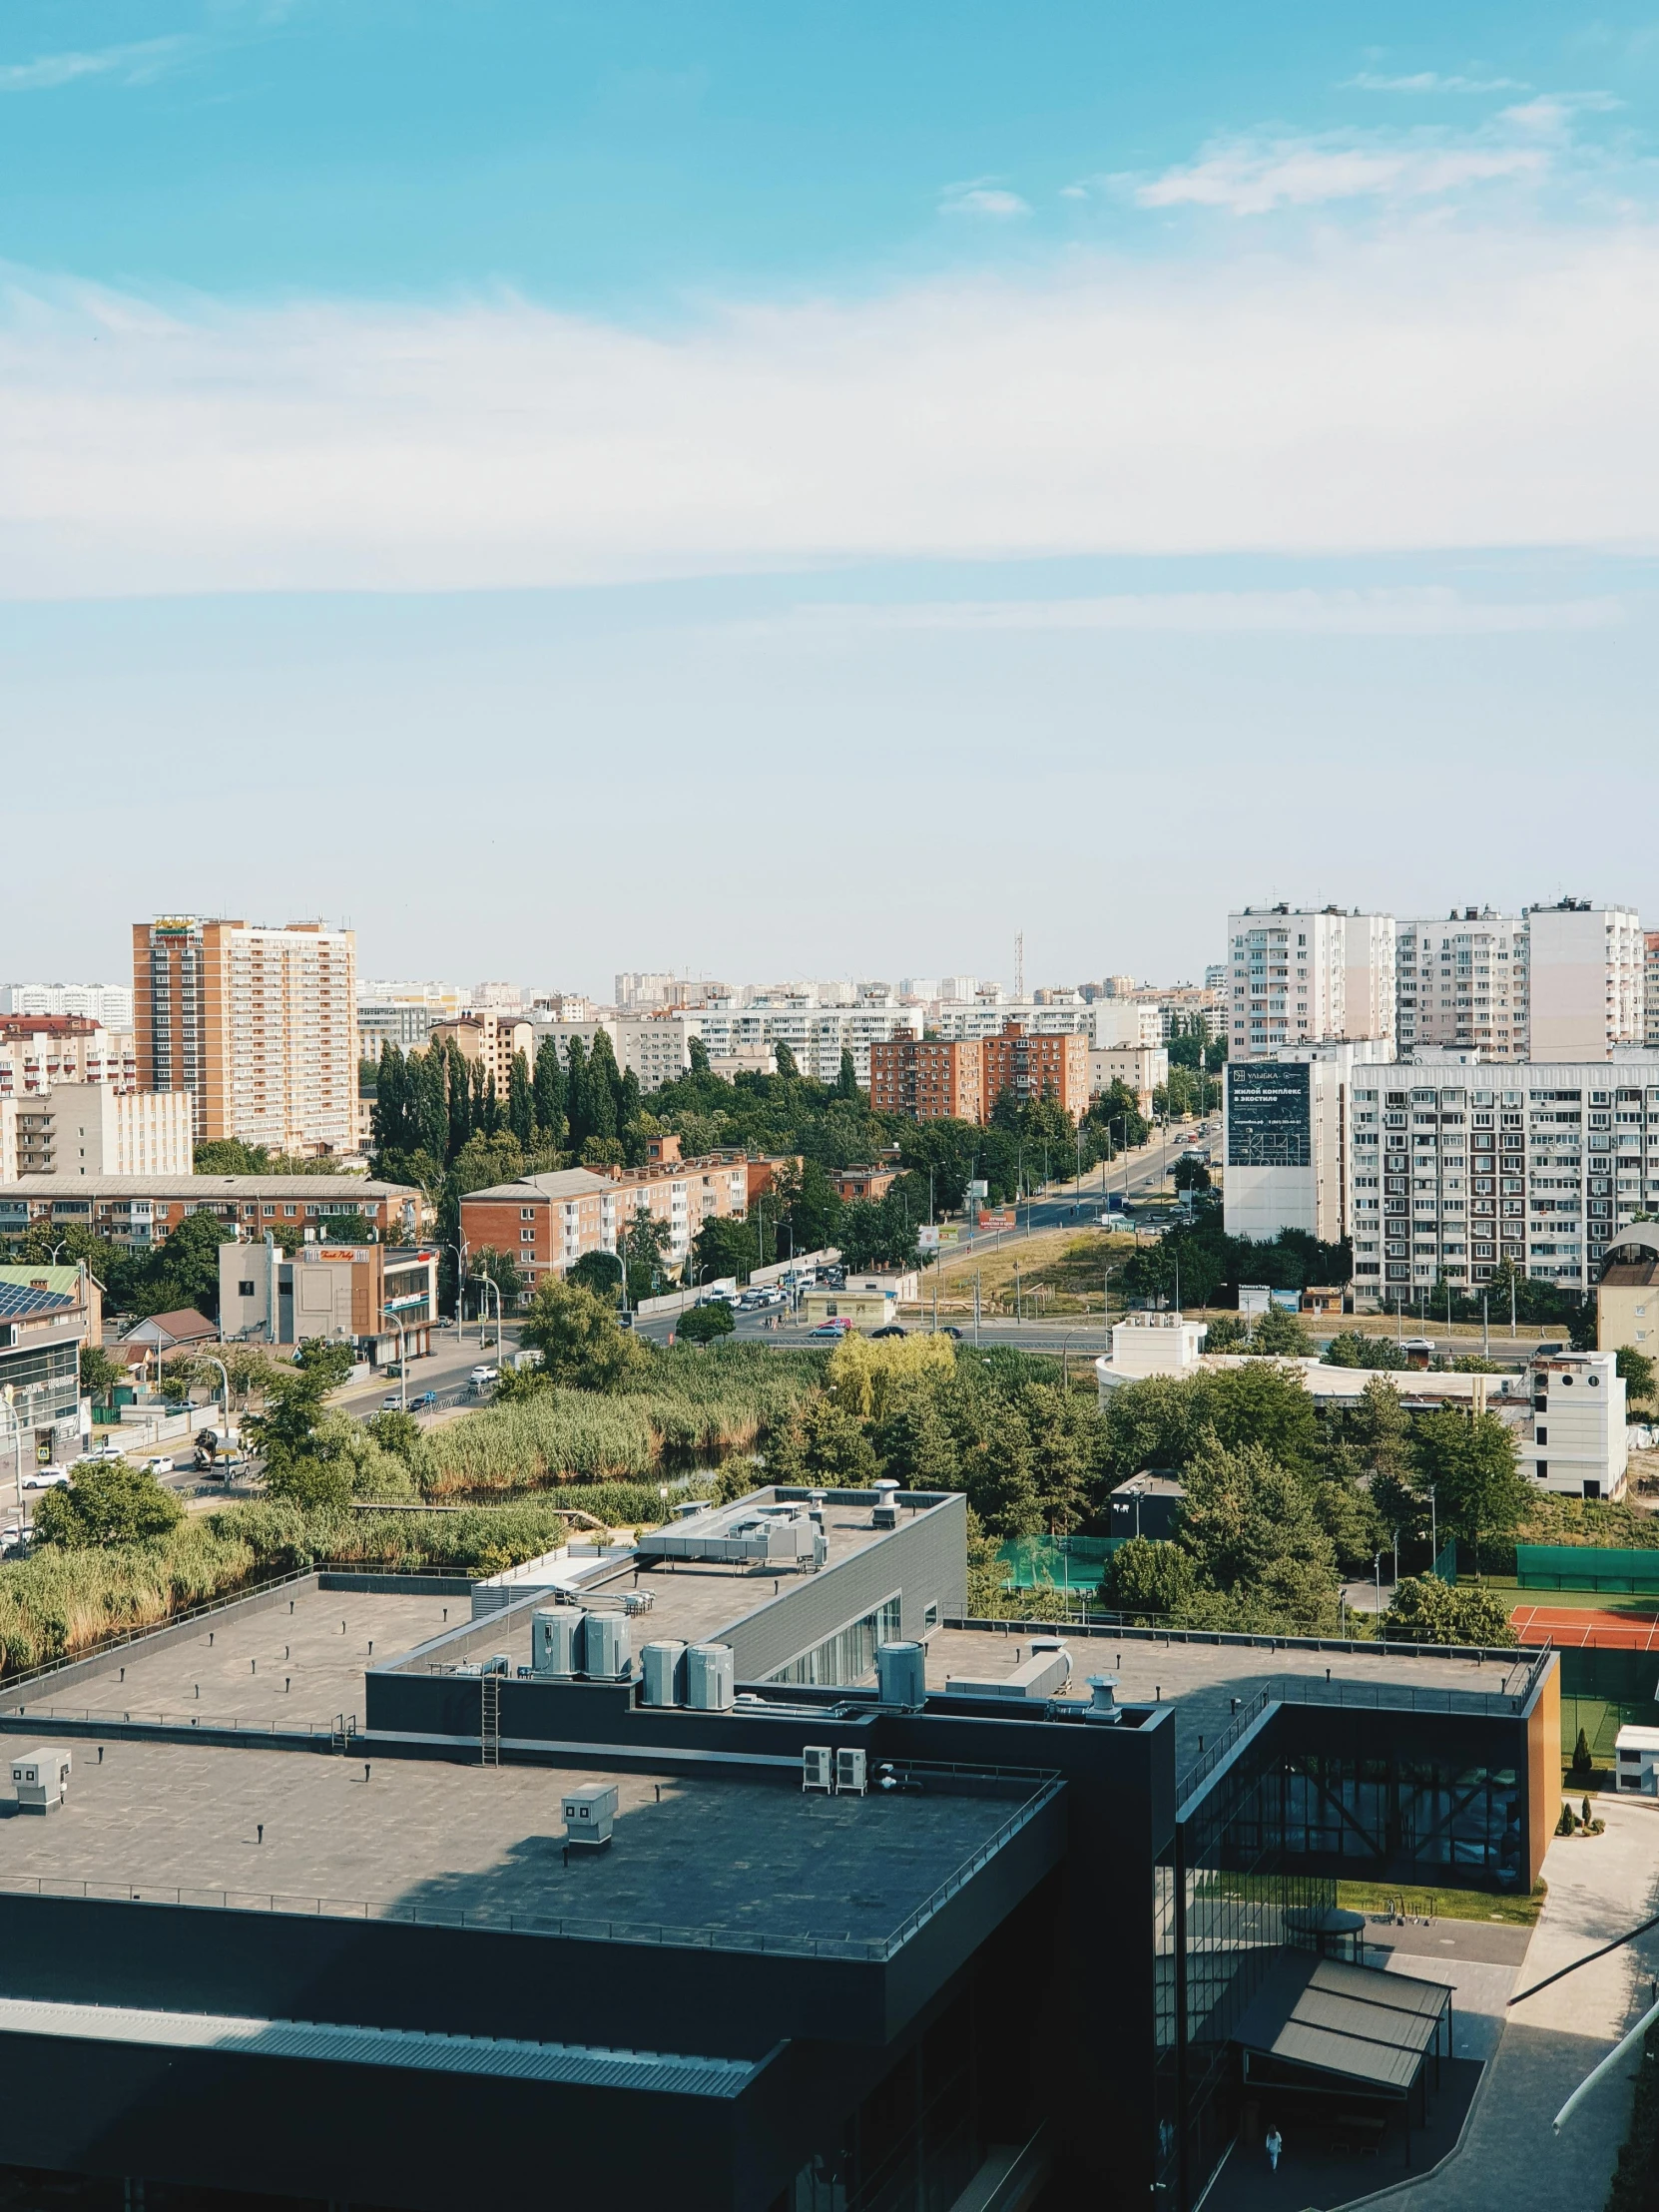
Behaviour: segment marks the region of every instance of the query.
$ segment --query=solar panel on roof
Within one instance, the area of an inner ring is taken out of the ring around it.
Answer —
[[[51,1311],[73,1309],[75,1301],[68,1295],[16,1284],[0,1283],[0,1316],[13,1318]]]

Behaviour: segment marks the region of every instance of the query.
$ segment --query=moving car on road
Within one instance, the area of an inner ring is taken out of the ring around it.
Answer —
[[[825,1320],[807,1332],[809,1341],[838,1341],[852,1330],[853,1322],[843,1316]]]
[[[34,1468],[23,1476],[22,1487],[25,1491],[38,1491],[63,1486],[71,1486],[72,1477],[68,1470],[57,1465]]]

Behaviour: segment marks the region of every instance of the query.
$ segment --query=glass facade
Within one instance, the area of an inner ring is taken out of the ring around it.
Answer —
[[[805,2164],[770,2212],[947,2212],[966,2188],[984,2155],[977,2124],[974,1998],[971,1991],[957,2000],[926,2032],[843,2123],[836,2143]]]
[[[1232,2138],[1236,2126],[1238,2069],[1231,2038],[1274,1956],[1285,1946],[1307,1945],[1313,1918],[1336,1904],[1338,1879],[1431,1880],[1437,1871],[1452,1882],[1508,1889],[1521,1885],[1524,1860],[1522,1784],[1516,1769],[1390,1754],[1374,1759],[1279,1748],[1270,1725],[1194,1801],[1155,1873],[1158,2175],[1177,2203],[1193,2202]]]
[[[775,1683],[820,1686],[853,1686],[874,1678],[876,1645],[898,1639],[901,1633],[900,1600],[896,1595],[871,1612],[850,1623],[767,1678]]]

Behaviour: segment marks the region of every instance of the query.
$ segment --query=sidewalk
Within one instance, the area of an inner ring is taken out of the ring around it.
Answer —
[[[1388,2212],[1558,2212],[1566,2204],[1594,2210],[1603,2204],[1627,2125],[1636,2058],[1621,2076],[1601,2084],[1556,2138],[1550,2122],[1573,2089],[1652,2000],[1652,1979],[1659,1970],[1659,1930],[1508,2010],[1498,2048],[1480,2088],[1462,2145],[1431,2175],[1353,2202],[1386,2207]],[[1595,1802],[1608,1827],[1601,1839],[1556,1839],[1543,1867],[1550,1892],[1518,1978],[1524,1988],[1659,1911],[1659,1808],[1603,1797]]]

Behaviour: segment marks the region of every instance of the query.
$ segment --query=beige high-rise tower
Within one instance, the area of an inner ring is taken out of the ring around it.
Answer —
[[[139,1089],[190,1092],[196,1142],[233,1137],[285,1154],[346,1154],[356,1149],[357,1042],[354,933],[307,920],[278,927],[186,915],[134,924],[134,1013]]]

